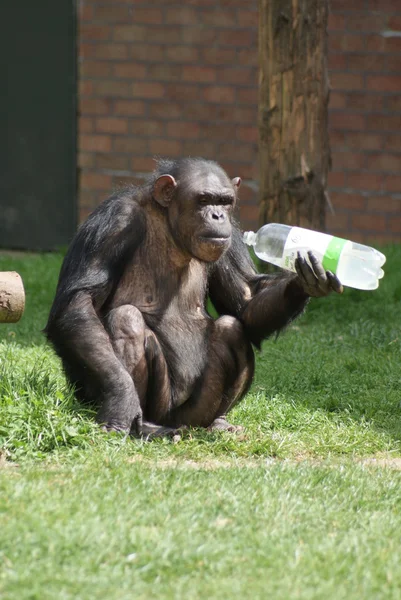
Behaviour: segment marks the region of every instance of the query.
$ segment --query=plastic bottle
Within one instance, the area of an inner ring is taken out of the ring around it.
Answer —
[[[375,290],[384,274],[381,268],[386,261],[386,257],[380,252],[373,248],[337,237],[306,229],[275,223],[262,226],[257,233],[250,231],[244,233],[243,240],[248,245],[254,246],[255,253],[260,259],[285,269],[295,272],[294,262],[297,257],[297,252],[300,251],[302,256],[307,258],[306,251],[311,250],[322,263],[325,270],[329,270],[336,274],[342,285],[362,290]]]

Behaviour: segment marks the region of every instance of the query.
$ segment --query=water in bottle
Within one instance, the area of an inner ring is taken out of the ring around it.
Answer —
[[[243,238],[245,243],[254,247],[255,254],[263,260],[285,269],[295,272],[295,261],[298,251],[307,258],[306,251],[311,250],[322,263],[325,270],[334,272],[343,285],[363,290],[375,290],[384,274],[382,267],[387,259],[382,253],[371,247],[333,236],[298,227],[293,227],[282,224],[271,223],[263,226],[257,233],[251,231],[245,232]]]

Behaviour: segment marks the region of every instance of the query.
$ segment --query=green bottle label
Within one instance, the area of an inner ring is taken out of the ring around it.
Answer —
[[[323,268],[332,272],[335,274],[337,269],[340,256],[343,249],[348,240],[340,238],[334,236],[330,241],[325,252],[322,262]]]

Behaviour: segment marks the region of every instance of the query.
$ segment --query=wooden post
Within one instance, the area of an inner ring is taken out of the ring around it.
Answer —
[[[21,277],[15,272],[0,272],[0,323],[13,323],[18,322],[24,312],[25,302],[25,295],[23,283]]]
[[[328,197],[326,192],[327,176],[330,164],[330,153],[327,128],[329,87],[327,69],[327,34],[328,0],[259,0],[259,112],[260,156],[260,223],[276,222],[303,226],[323,231],[325,227],[325,208]]]

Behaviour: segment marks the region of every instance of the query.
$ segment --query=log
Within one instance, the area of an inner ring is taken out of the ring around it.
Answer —
[[[25,293],[22,280],[19,274],[15,272],[0,272],[0,323],[14,323],[20,320],[24,311],[25,305]]]
[[[329,89],[327,65],[327,38],[328,0],[259,0],[259,58],[260,64],[259,81],[260,199],[260,224],[275,222],[301,226],[324,231],[326,204],[330,205],[326,189],[330,158],[328,131],[328,107]]]

